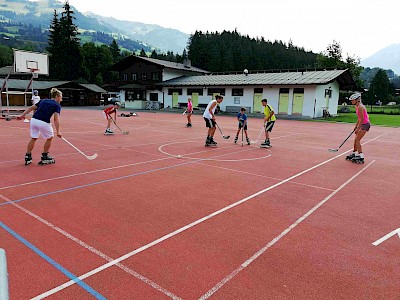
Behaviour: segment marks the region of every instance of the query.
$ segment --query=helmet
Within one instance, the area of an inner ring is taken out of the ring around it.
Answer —
[[[38,90],[34,90],[33,93],[34,95],[38,95]]]
[[[349,97],[350,102],[351,101],[356,100],[360,98],[361,98],[361,93],[357,92],[353,94]]]

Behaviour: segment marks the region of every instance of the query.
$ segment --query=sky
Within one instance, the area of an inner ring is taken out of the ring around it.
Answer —
[[[166,28],[176,29],[185,33],[190,34],[196,31],[211,32],[234,31],[235,29],[242,35],[248,35],[252,38],[261,37],[270,41],[280,40],[286,43],[290,41],[294,45],[316,53],[323,52],[334,40],[341,45],[343,57],[349,56],[364,59],[393,44],[400,44],[400,36],[398,27],[399,13],[399,0],[337,0],[333,1],[315,0],[279,0],[275,1],[267,0],[228,1],[208,0],[197,1],[185,0],[143,1],[131,0],[69,0],[70,5],[75,6],[81,13],[90,11],[102,16],[113,17],[117,19],[159,25]]]

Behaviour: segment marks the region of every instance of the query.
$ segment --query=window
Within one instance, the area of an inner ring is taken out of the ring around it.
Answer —
[[[280,90],[280,94],[288,94],[289,92],[289,88],[280,88],[279,92]]]
[[[137,73],[132,73],[132,81],[137,81],[138,77],[137,79]]]
[[[219,95],[225,96],[225,88],[209,88],[208,91],[207,95],[212,96],[214,94],[221,94]]]
[[[241,88],[235,88],[237,89],[232,89],[232,96],[243,96],[243,89]]]
[[[150,93],[150,101],[158,101],[158,93]]]
[[[176,92],[180,95],[182,95],[182,89],[176,89],[170,88],[172,89],[168,89],[168,95],[171,95]]]
[[[299,94],[304,94],[304,88],[294,88],[294,93]]]
[[[157,72],[153,72],[152,75],[152,80],[155,81],[159,81],[160,79],[160,74]]]
[[[187,95],[192,95],[193,93],[197,93],[202,96],[203,94],[203,88],[188,88],[187,91]]]
[[[123,81],[127,81],[128,79],[128,74],[127,73],[123,73],[122,75]]]
[[[254,88],[254,93],[257,94],[262,94],[263,92],[263,88]]]
[[[141,75],[141,79],[144,81],[148,80],[147,79],[147,74],[146,73],[142,73]]]

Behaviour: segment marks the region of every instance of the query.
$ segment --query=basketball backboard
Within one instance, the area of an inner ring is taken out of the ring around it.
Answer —
[[[48,55],[44,53],[40,53],[13,49],[14,53],[14,71],[22,73],[32,73],[45,75],[49,75],[48,64],[49,66],[48,59]]]

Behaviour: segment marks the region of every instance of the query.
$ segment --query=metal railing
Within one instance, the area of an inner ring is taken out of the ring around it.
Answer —
[[[9,300],[8,277],[7,266],[6,255],[5,250],[0,248],[0,300]]]

